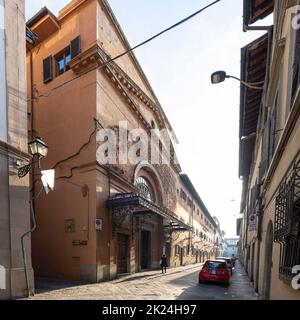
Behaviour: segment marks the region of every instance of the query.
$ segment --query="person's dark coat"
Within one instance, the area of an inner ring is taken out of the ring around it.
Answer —
[[[167,267],[168,265],[167,264],[167,260],[166,256],[162,256],[161,259],[160,263],[161,267]]]

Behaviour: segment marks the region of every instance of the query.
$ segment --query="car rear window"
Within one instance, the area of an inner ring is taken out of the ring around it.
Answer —
[[[226,267],[225,264],[226,263],[220,262],[208,262],[206,265],[207,268],[214,269],[224,269]]]

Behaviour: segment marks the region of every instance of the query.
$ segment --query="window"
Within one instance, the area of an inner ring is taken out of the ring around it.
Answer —
[[[275,205],[274,242],[281,244],[279,273],[281,278],[290,280],[293,276],[292,272],[292,268],[297,265],[300,265],[300,159],[295,162],[292,170],[288,174],[280,186]]]
[[[50,56],[43,60],[43,77],[44,83],[46,83],[50,82],[53,78],[53,73],[52,60],[53,60],[52,56]]]
[[[181,195],[181,197],[186,203],[187,196],[185,192],[181,189],[181,193],[180,191]]]
[[[55,68],[56,76],[58,76],[70,70],[69,63],[71,60],[71,56],[70,47],[68,47],[54,57],[55,61]]]
[[[180,253],[180,249],[179,245],[175,245],[175,254],[177,257]]]
[[[56,77],[70,70],[69,63],[72,59],[79,55],[81,51],[81,40],[79,35],[78,37],[71,41],[70,45],[54,56],[50,56],[43,60],[43,77],[44,83],[47,83],[53,80],[53,75],[54,73]],[[54,63],[54,67],[53,69],[53,65]]]
[[[136,180],[135,184],[138,190],[140,195],[146,199],[152,202],[155,202],[155,199],[153,190],[151,184],[145,178],[141,177],[140,177]]]
[[[151,124],[152,129],[156,129],[156,125],[154,121],[152,119]]]
[[[201,214],[200,213],[198,208],[197,211],[197,215]]]
[[[299,28],[296,32],[295,48],[294,55],[293,73],[292,76],[293,76],[292,81],[292,104],[298,89],[300,81],[300,30]]]

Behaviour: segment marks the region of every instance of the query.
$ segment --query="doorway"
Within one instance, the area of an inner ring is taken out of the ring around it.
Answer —
[[[171,246],[170,242],[167,242],[165,245],[165,253],[167,258],[167,262],[170,267],[171,261]]]
[[[273,242],[273,225],[272,221],[270,221],[267,229],[265,245],[265,262],[264,271],[263,292],[263,299],[266,300],[270,300],[271,279],[272,265]]]
[[[183,266],[183,253],[184,249],[182,248],[180,248],[180,266]]]
[[[141,259],[140,263],[142,271],[143,270],[152,268],[151,267],[151,233],[150,231],[142,230],[141,233]]]
[[[128,273],[129,250],[129,236],[127,235],[122,234],[118,234],[117,249],[117,273],[120,274]]]

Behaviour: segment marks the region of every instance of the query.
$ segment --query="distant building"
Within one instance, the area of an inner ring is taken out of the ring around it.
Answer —
[[[236,238],[225,238],[224,241],[224,256],[229,257],[238,257],[238,244],[239,238],[235,237]]]

